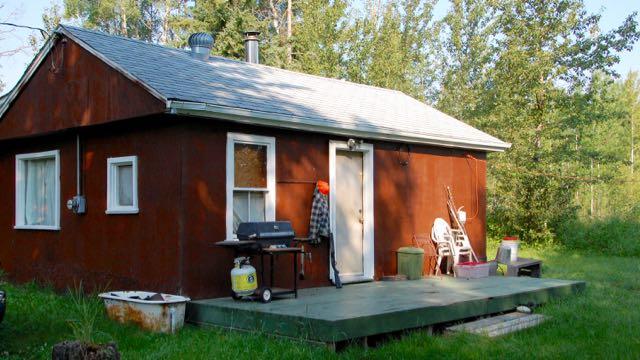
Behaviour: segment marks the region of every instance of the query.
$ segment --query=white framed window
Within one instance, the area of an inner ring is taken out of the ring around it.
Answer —
[[[228,133],[227,142],[226,167],[226,189],[227,193],[226,228],[227,239],[236,239],[235,231],[241,222],[254,221],[275,221],[276,182],[275,177],[275,138],[269,137],[236,133]]]
[[[60,230],[60,158],[58,150],[16,155],[16,180],[15,229],[48,230]]]
[[[107,159],[107,214],[136,214],[139,212],[138,203],[138,163],[137,156],[127,156],[125,157],[116,157]]]

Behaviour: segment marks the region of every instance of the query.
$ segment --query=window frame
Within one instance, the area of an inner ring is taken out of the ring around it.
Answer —
[[[37,230],[58,231],[61,229],[60,224],[61,201],[60,159],[60,150],[47,151],[32,153],[16,154],[15,181],[15,214],[14,229],[27,230]],[[26,179],[24,175],[26,162],[32,160],[49,159],[52,158],[55,160],[55,180],[54,221],[54,225],[29,225],[24,222],[26,206],[25,188],[26,184]]]
[[[124,214],[139,214],[138,187],[138,157],[134,155],[135,156],[111,157],[107,159],[107,208],[105,212],[107,214],[113,215]],[[132,201],[133,199],[132,205],[124,206],[118,205],[118,184],[117,168],[122,165],[132,165]]]
[[[233,232],[233,195],[234,191],[252,191],[265,192],[265,221],[275,221],[276,195],[276,150],[275,137],[263,136],[229,132],[227,136],[226,161],[226,238],[229,240],[237,240],[237,236]],[[261,145],[267,147],[267,183],[266,192],[261,188],[249,188],[235,187],[235,143],[254,145]]]

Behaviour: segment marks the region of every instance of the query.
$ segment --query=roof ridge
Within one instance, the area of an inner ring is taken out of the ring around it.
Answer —
[[[246,66],[260,67],[270,69],[276,71],[286,72],[304,76],[326,80],[363,87],[390,92],[394,92],[409,96],[403,92],[396,89],[391,89],[367,84],[359,83],[347,80],[306,73],[302,72],[259,63],[249,63],[245,61],[225,57],[218,55],[210,55],[209,58],[215,58],[227,61],[239,63]],[[114,34],[110,34],[102,31],[70,25],[60,24],[59,26],[65,28],[88,32],[107,37],[113,37],[141,44],[159,47],[166,49],[180,51],[189,54],[188,50],[160,44],[147,41]],[[428,104],[424,103],[422,104],[429,106]]]

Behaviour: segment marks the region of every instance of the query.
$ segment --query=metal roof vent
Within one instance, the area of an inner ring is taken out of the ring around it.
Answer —
[[[249,63],[253,63],[258,64],[259,62],[259,39],[260,31],[244,31],[245,57],[245,61]]]
[[[198,32],[190,35],[188,39],[188,43],[191,49],[191,56],[198,59],[203,60],[209,59],[208,58],[214,43],[214,38],[210,34],[202,32]]]

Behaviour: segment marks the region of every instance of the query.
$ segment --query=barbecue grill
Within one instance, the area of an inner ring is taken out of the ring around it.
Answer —
[[[263,248],[271,247],[272,245],[290,247],[295,235],[290,221],[274,221],[272,222],[248,222],[240,223],[236,232],[238,240],[247,241],[254,241]]]
[[[216,243],[216,245],[231,248],[235,251],[235,257],[242,256],[250,256],[259,255],[261,260],[260,277],[259,281],[263,283],[258,292],[260,294],[264,293],[265,289],[270,291],[273,296],[292,294],[297,298],[297,254],[302,253],[302,248],[292,246],[295,236],[292,225],[289,221],[273,221],[271,222],[248,222],[240,223],[236,232],[238,240],[227,240]],[[291,254],[293,261],[293,273],[294,285],[293,289],[274,289],[274,257],[283,254]],[[269,286],[267,288],[264,273],[264,255],[268,255],[270,262],[270,277]]]

